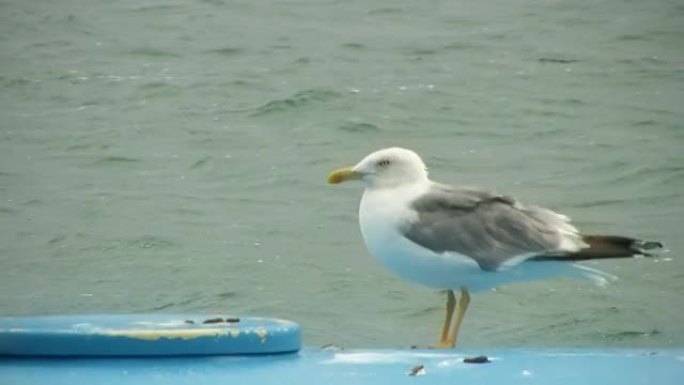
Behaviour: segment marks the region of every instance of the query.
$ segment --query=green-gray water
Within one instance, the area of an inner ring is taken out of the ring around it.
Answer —
[[[375,149],[396,144],[421,152],[437,181],[484,186],[570,214],[583,231],[631,235],[664,241],[671,251],[660,259],[618,260],[589,264],[622,277],[606,289],[579,281],[557,280],[508,287],[474,296],[462,333],[461,346],[663,346],[684,344],[684,125],[684,6],[678,1],[387,1],[24,1],[0,2],[0,315],[107,312],[220,312],[290,318],[303,325],[307,346],[332,342],[351,347],[401,347],[435,342],[442,317],[443,295],[396,279],[366,253],[357,225],[360,185],[327,186],[324,179],[331,169],[352,164]]]

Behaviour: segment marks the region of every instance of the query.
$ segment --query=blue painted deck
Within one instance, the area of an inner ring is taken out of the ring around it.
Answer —
[[[529,350],[523,349],[483,349],[475,351],[376,350],[329,351],[313,349],[304,349],[298,353],[264,356],[232,356],[141,358],[0,358],[0,384],[99,384],[106,385],[189,384],[193,385],[212,384],[331,384],[489,384],[616,384],[625,385],[648,384],[684,384],[684,349],[668,350],[584,350],[552,349]],[[483,364],[463,364],[463,357],[487,355],[492,362]],[[425,374],[414,376],[407,375],[411,369],[423,364]]]
[[[283,320],[228,316],[182,314],[172,315],[103,315],[0,318],[0,384],[113,384],[191,384],[241,384],[258,385],[281,384],[514,384],[616,384],[625,385],[648,384],[684,384],[684,348],[672,349],[510,349],[446,350],[331,350],[307,348],[299,351],[301,340],[298,324]],[[463,359],[486,355],[488,363],[467,363]]]

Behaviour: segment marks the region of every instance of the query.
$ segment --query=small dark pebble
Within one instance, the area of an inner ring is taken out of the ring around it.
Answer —
[[[418,365],[414,367],[407,373],[410,376],[415,376],[421,374],[423,374],[424,365]]]
[[[203,320],[203,324],[227,323],[238,323],[240,322],[240,318],[234,317],[230,318],[226,318],[224,319],[220,317],[215,317],[217,318],[211,318],[204,321]]]
[[[196,323],[192,320],[185,320],[184,323],[187,324],[194,324]]]
[[[475,364],[489,363],[490,361],[487,356],[481,355],[483,356],[470,357],[464,358],[463,361],[464,363]]]

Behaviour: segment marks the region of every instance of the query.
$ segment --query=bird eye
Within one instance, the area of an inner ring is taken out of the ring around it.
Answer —
[[[386,159],[384,159],[377,162],[376,165],[380,167],[385,167],[389,165],[390,164],[390,160]]]

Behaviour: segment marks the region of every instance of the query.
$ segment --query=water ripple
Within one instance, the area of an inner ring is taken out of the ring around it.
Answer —
[[[363,133],[377,131],[381,129],[376,125],[371,123],[354,121],[350,121],[342,124],[337,127],[339,130],[347,132],[356,133]]]
[[[628,330],[624,330],[598,334],[597,337],[598,337],[604,340],[608,340],[612,342],[631,341],[637,339],[646,339],[650,337],[659,335],[663,332],[657,329],[653,329],[648,331]]]
[[[125,247],[130,248],[135,248],[148,249],[152,248],[156,249],[165,248],[169,248],[175,246],[175,243],[167,239],[155,236],[146,235],[139,238],[128,240],[124,242]]]
[[[230,57],[237,56],[245,53],[247,51],[243,48],[233,47],[224,47],[226,48],[222,48],[204,51],[204,53],[209,54],[213,54],[221,56]]]
[[[152,58],[159,58],[163,57],[174,58],[182,56],[176,53],[156,48],[150,47],[139,47],[141,48],[136,48],[129,51],[128,50],[128,54],[136,56],[140,56]]]
[[[191,165],[190,169],[194,169],[202,167],[206,165],[213,159],[212,156],[207,156],[198,160],[194,163]]]
[[[287,98],[272,100],[255,109],[251,116],[264,116],[272,114],[279,113],[308,106],[316,103],[325,102],[342,96],[338,93],[333,91],[322,89],[311,89],[307,90],[301,91]]]
[[[96,165],[113,165],[118,164],[135,163],[140,162],[140,160],[135,158],[128,157],[122,156],[109,156],[102,158],[95,162]]]

